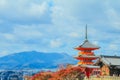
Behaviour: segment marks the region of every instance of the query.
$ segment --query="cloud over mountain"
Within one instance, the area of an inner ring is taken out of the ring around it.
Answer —
[[[86,1],[88,0],[35,0],[16,0],[18,1],[10,0],[0,0],[0,48],[1,56],[16,52],[33,50],[47,52],[64,52],[68,53],[72,55],[76,54],[77,52],[73,50],[73,48],[81,43],[84,39],[84,28],[87,23],[88,25],[88,37],[91,42],[96,43],[100,46],[101,46],[101,50],[98,51],[97,54],[104,54],[102,53],[111,54],[115,53],[119,54],[119,47],[120,41],[119,43],[120,38],[119,36],[120,32],[119,21],[120,21],[119,0],[114,1],[112,0],[107,1],[109,0],[104,1],[104,0],[100,1],[92,0]],[[115,49],[111,50],[111,45],[114,45]]]

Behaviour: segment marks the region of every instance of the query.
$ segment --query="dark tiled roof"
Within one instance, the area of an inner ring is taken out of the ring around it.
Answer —
[[[100,55],[101,58],[104,58],[102,57],[107,58],[120,58],[120,56],[116,56],[115,54],[115,56],[105,55]]]
[[[114,65],[112,66],[119,65],[120,65],[120,56],[103,56],[103,54],[100,58],[103,63],[109,65]]]
[[[85,48],[100,48],[100,47],[91,43],[87,40],[85,40],[83,44],[78,47]]]

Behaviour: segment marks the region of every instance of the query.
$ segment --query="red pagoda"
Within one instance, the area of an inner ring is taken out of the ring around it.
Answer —
[[[80,61],[78,63],[77,65],[83,67],[85,67],[87,69],[89,68],[90,71],[90,69],[94,70],[93,69],[99,68],[99,66],[95,66],[92,64],[94,64],[93,60],[95,60],[99,57],[95,56],[95,55],[93,51],[98,49],[101,48],[89,42],[87,38],[87,24],[86,27],[86,31],[85,36],[86,34],[84,42],[83,43],[83,44],[75,48],[77,50],[79,50],[77,58],[76,56],[75,58]],[[87,70],[87,71],[88,71],[88,70]]]
[[[75,48],[75,49],[81,51],[79,52],[77,57],[74,57],[78,60],[80,60],[80,62],[78,62],[78,65],[93,65],[94,64],[93,61],[94,60],[98,58],[99,57],[95,56],[93,51],[100,48],[100,47],[97,46],[89,42],[87,38],[87,25],[86,28],[86,35],[85,40],[83,44]]]

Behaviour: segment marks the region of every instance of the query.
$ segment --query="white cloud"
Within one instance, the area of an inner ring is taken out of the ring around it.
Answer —
[[[50,12],[50,7],[49,2],[48,0],[44,1],[40,0],[41,1],[34,0],[36,1],[32,0],[31,1],[27,0],[19,0],[15,2],[14,0],[11,1],[7,0],[3,1],[5,0],[2,0],[0,4],[1,6],[4,5],[3,7],[0,7],[0,13],[1,11],[0,16],[1,14],[0,18],[1,18],[7,21],[12,22],[12,21],[14,22],[21,23],[19,22],[24,23],[28,24],[27,23],[28,21],[29,25],[31,23],[39,23],[37,22],[42,23],[48,23],[46,22],[50,23],[50,17],[51,19]]]
[[[98,41],[94,41],[93,44],[98,45],[99,42]]]
[[[110,44],[109,47],[111,50],[116,50],[117,51],[119,47],[118,46],[114,44]]]
[[[42,37],[43,35],[43,34],[39,29],[38,30],[34,24],[34,26],[22,25],[16,25],[15,29],[14,27],[14,32],[12,33],[16,34],[14,35],[20,39],[24,39],[22,40],[27,39],[37,39]]]
[[[101,48],[102,51],[108,50],[107,51],[117,50],[118,46],[119,45],[113,44],[115,43],[119,44],[120,42],[118,41],[113,42],[115,38],[119,39],[120,29],[119,25],[120,17],[119,13],[120,13],[118,4],[116,5],[115,1],[103,1],[89,0],[91,1],[83,0],[69,0],[69,3],[68,0],[17,0],[16,2],[13,0],[0,0],[0,26],[0,35],[1,39],[0,46],[2,51],[12,52],[19,51],[31,50],[48,51],[65,51],[72,52],[68,54],[71,54],[75,50],[71,49],[73,47],[80,43],[84,40],[85,33],[85,29],[84,28],[87,23],[88,25],[88,39],[92,42],[96,44],[99,44],[100,47],[110,47],[108,48]],[[52,23],[50,23],[51,21],[52,19]],[[49,4],[52,3],[52,5]]]
[[[32,16],[38,17],[44,15],[45,13],[46,11],[47,13],[48,8],[49,8],[47,3],[45,2],[41,3],[43,4],[31,4],[31,6],[28,10],[28,14],[30,14]]]
[[[0,8],[3,8],[7,5],[7,1],[5,0],[0,0]]]
[[[0,53],[0,57],[8,55],[8,51],[1,51]]]
[[[3,36],[8,40],[14,40],[15,38],[16,37],[12,34],[4,33]]]
[[[54,39],[56,40],[51,40],[50,42],[50,46],[53,48],[57,48],[61,46],[62,44],[61,40],[59,39]]]
[[[69,32],[69,36],[73,38],[77,38],[81,36],[79,34],[75,32],[71,32],[70,34]]]

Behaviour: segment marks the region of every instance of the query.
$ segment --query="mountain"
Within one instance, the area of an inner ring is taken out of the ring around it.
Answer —
[[[59,66],[57,65],[66,64],[75,64],[77,61],[71,56],[65,53],[48,53],[33,51],[30,51],[26,52],[22,52],[9,55],[5,56],[0,58],[0,69],[6,69],[4,70],[15,69],[13,70],[18,69],[20,70],[25,69],[51,69],[56,68]]]

